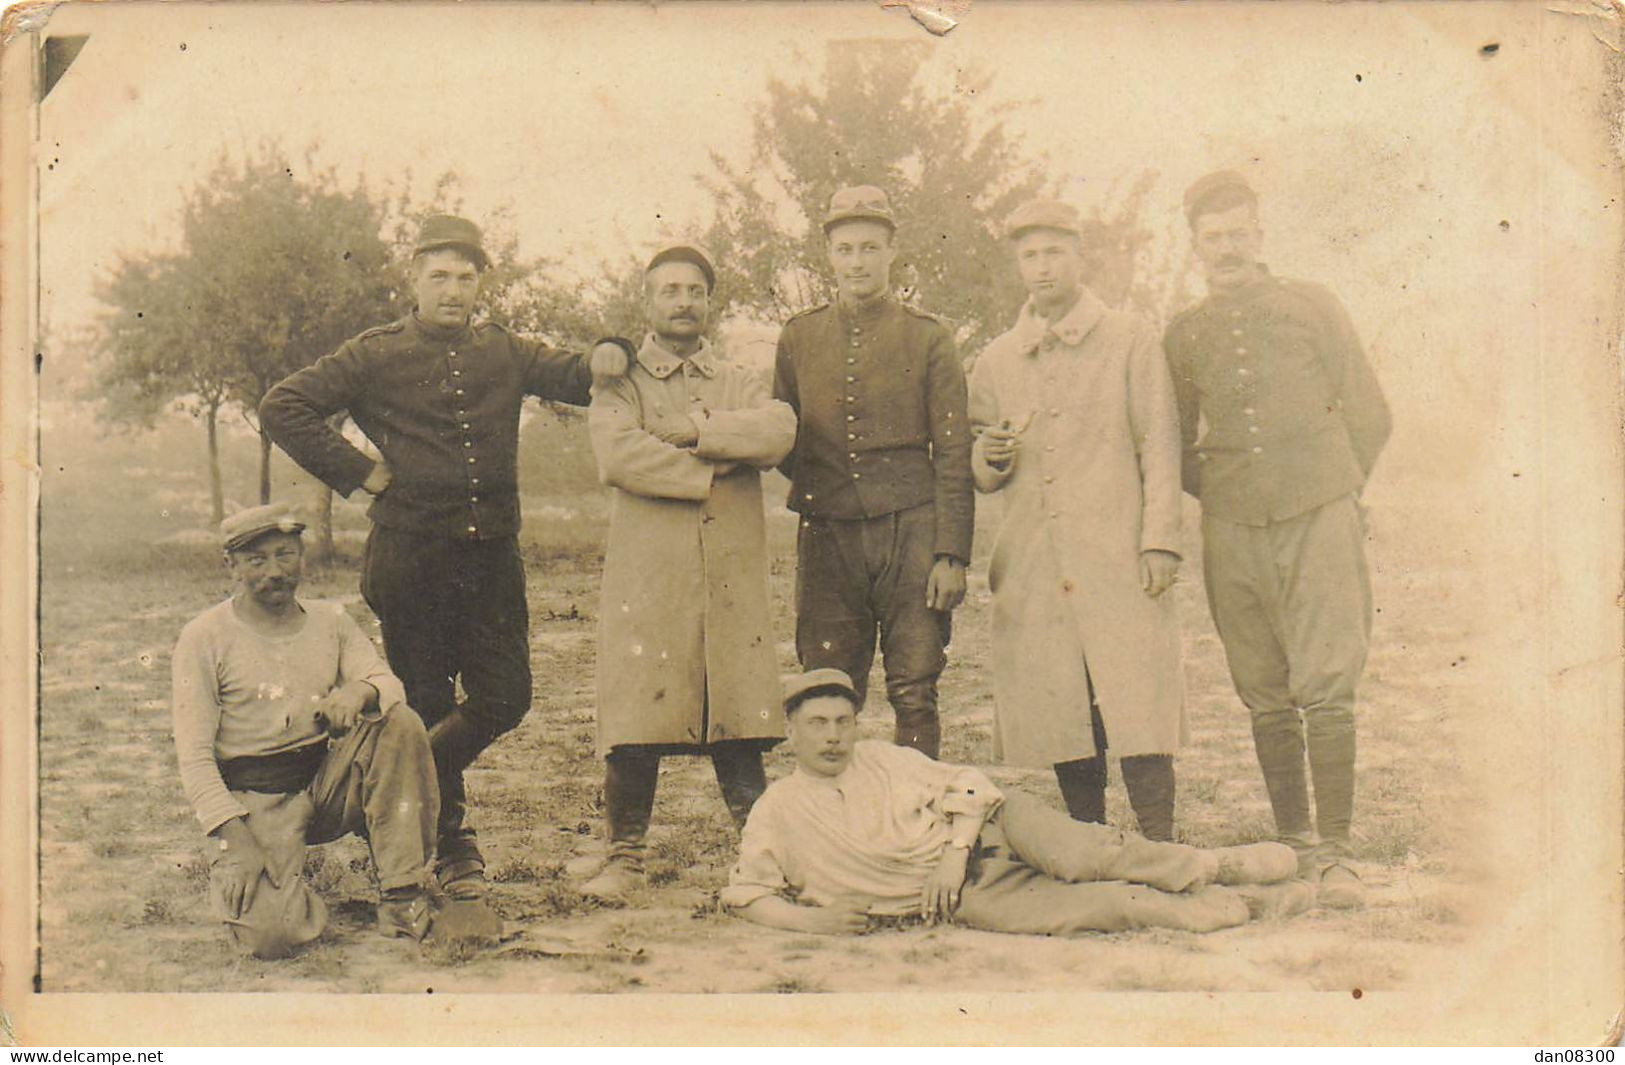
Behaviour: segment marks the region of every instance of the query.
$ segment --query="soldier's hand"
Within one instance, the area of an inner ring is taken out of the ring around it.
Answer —
[[[645,429],[663,442],[679,448],[691,448],[698,444],[698,430],[692,418],[682,414],[659,415],[646,423]]]
[[[1009,468],[1017,458],[1020,442],[1019,435],[1006,421],[1003,425],[984,429],[979,439],[985,461],[995,469],[1002,471]]]
[[[392,482],[392,472],[385,462],[377,461],[363,482],[361,486],[366,492],[375,497],[383,493]]]
[[[590,369],[595,380],[625,377],[629,368],[629,359],[625,349],[619,344],[607,341],[603,341],[594,346],[590,355]]]
[[[926,604],[929,609],[946,612],[955,609],[964,599],[967,586],[965,564],[957,559],[943,556],[937,558],[929,575],[926,596]]]
[[[1180,557],[1168,551],[1156,550],[1143,551],[1140,557],[1140,576],[1142,588],[1148,596],[1155,598],[1159,597],[1175,582],[1180,561]]]
[[[314,712],[315,718],[331,736],[337,737],[345,735],[363,718],[369,706],[376,704],[376,689],[363,681],[352,681],[328,693],[318,704]]]
[[[217,881],[227,913],[231,918],[238,918],[251,908],[262,876],[277,888],[281,886],[256,838],[240,816],[221,826],[217,833],[223,842],[224,856],[217,868]]]
[[[928,925],[950,920],[959,903],[961,890],[965,881],[969,855],[968,848],[949,846],[945,850],[937,866],[922,888],[921,912]]]
[[[815,934],[833,935],[861,933],[868,928],[867,903],[860,899],[840,899],[827,906],[806,907],[802,916],[804,931]]]

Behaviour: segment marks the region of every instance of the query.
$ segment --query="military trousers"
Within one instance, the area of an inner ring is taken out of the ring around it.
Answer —
[[[1372,594],[1364,550],[1364,526],[1356,498],[1351,494],[1284,521],[1253,527],[1204,516],[1204,574],[1209,603],[1236,691],[1251,713],[1255,743],[1282,837],[1302,849],[1307,844],[1309,827],[1303,768],[1305,749],[1314,781],[1318,833],[1335,851],[1346,849],[1352,811],[1356,691],[1366,660],[1372,624]]]
[[[1182,844],[1151,841],[1104,825],[1081,822],[1020,794],[1009,794],[981,833],[955,916],[956,924],[1006,933],[1062,935],[1093,931],[1109,932],[1148,927],[1164,927],[1203,932],[1241,924],[1248,919],[1247,903],[1240,895],[1209,884],[1217,863],[1203,850]]]
[[[262,875],[252,905],[235,918],[223,912],[219,875],[229,854],[210,843],[211,894],[236,943],[243,949],[262,956],[276,956],[320,936],[328,913],[319,895],[301,876],[307,844],[322,844],[356,832],[367,840],[381,892],[424,887],[434,850],[439,798],[427,733],[420,719],[405,707],[397,707],[379,720],[364,720],[332,744],[308,788],[288,794],[233,790],[232,795],[249,811],[245,821],[282,886],[278,888]]]
[[[888,698],[895,712],[895,742],[937,758],[941,740],[936,698],[938,679],[946,663],[946,649],[951,633],[951,613],[929,609],[925,595],[935,559],[935,512],[932,504],[926,504],[868,519],[840,520],[803,517],[798,534],[797,617],[796,640],[799,661],[805,670],[829,667],[841,669],[851,678],[863,703],[878,637]]]
[[[532,693],[524,567],[515,537],[467,542],[375,525],[368,538],[362,573],[362,595],[379,619],[388,663],[405,687],[408,701],[430,729],[442,799],[439,851],[441,862],[480,861],[472,827],[466,823],[465,768],[500,735],[518,725],[530,706]],[[465,698],[459,703],[456,692],[459,682]]]

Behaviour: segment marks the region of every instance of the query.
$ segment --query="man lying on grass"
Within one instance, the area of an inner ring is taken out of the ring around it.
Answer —
[[[1292,848],[1275,842],[1211,849],[1148,840],[1104,825],[1080,822],[1018,794],[1004,795],[977,769],[935,762],[910,748],[856,738],[856,692],[846,673],[820,668],[789,679],[786,691],[787,734],[798,770],[771,785],[757,802],[743,832],[740,858],[721,897],[724,904],[752,922],[795,931],[834,934],[862,932],[872,917],[921,916],[994,932],[1059,934],[1155,927],[1210,931],[1306,909],[1314,897],[1309,884],[1293,880],[1298,864]]]
[[[356,832],[368,839],[381,892],[377,915],[380,933],[422,940],[432,920],[425,888],[440,803],[429,742],[423,723],[406,705],[400,681],[384,666],[372,644],[339,605],[296,599],[302,572],[304,527],[284,506],[266,505],[238,512],[220,525],[227,564],[238,586],[234,595],[186,624],[173,655],[173,715],[182,784],[209,842],[211,893],[237,945],[259,957],[281,957],[320,935],[328,915],[321,899],[301,877],[305,846]]]

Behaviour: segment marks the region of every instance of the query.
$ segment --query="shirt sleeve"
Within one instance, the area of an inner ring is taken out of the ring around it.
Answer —
[[[589,431],[602,483],[639,496],[697,501],[709,499],[715,466],[690,451],[666,443],[644,429],[636,385],[629,376],[593,386],[593,398],[589,413]]]
[[[772,397],[787,404],[799,420],[800,403],[793,358],[788,342],[790,329],[788,325],[780,332],[776,347],[772,391]],[[791,447],[777,467],[786,477],[793,478],[795,462],[794,439]]]
[[[914,749],[885,743],[876,743],[867,750],[886,765],[888,771],[933,795],[936,809],[950,825],[951,839],[957,844],[968,847],[974,844],[985,822],[1002,803],[1003,794],[980,769],[937,761]]]
[[[974,519],[974,494],[971,461],[972,441],[968,413],[968,393],[965,377],[952,339],[945,327],[935,324],[927,353],[927,415],[935,480],[935,555],[952,557],[966,563],[970,560]]]
[[[988,354],[984,352],[977,360],[970,377],[968,407],[971,430],[975,441],[972,450],[972,475],[976,489],[985,493],[995,492],[1002,488],[1014,470],[1013,463],[1000,470],[987,463],[984,452],[983,431],[1000,423],[1001,415],[993,370],[989,364]]]
[[[539,341],[509,334],[525,362],[525,391],[541,398],[579,406],[587,406],[591,398],[592,377],[589,359],[579,354],[557,349]]]
[[[1128,357],[1128,412],[1142,481],[1141,551],[1158,550],[1180,555],[1182,551],[1180,528],[1181,524],[1182,445],[1179,414],[1169,369],[1150,327],[1136,324]]]
[[[1176,338],[1176,331],[1181,325],[1177,318],[1168,328],[1164,337],[1164,348],[1175,399],[1181,448],[1181,482],[1185,491],[1193,496],[1199,496],[1200,484],[1200,460],[1196,448],[1200,414],[1200,394],[1191,372],[1188,356]]]
[[[1368,478],[1392,429],[1390,410],[1349,316],[1339,300],[1330,291],[1316,286],[1310,290],[1312,299],[1324,322],[1321,352],[1328,377],[1336,390],[1343,418],[1356,459]]]
[[[739,369],[738,403],[732,409],[707,411],[698,419],[699,437],[693,453],[702,459],[741,462],[763,469],[774,467],[788,455],[795,442],[797,416],[787,403],[772,398],[759,373]]]
[[[222,712],[215,650],[205,628],[195,621],[184,628],[172,655],[172,706],[173,728],[182,788],[204,832],[208,834],[230,819],[248,814],[247,809],[231,795],[221,776],[215,756],[215,741]]]
[[[379,654],[376,647],[344,609],[337,604],[331,604],[336,616],[337,631],[340,648],[339,668],[341,685],[356,680],[365,681],[378,691],[378,710],[383,714],[406,702],[403,684],[389,669]]]
[[[333,415],[346,410],[367,391],[367,378],[363,348],[355,341],[346,342],[339,350],[281,381],[266,394],[259,407],[259,418],[268,436],[300,466],[345,498],[361,485],[374,468],[374,460],[349,441],[326,420]]]
[[[739,860],[730,871],[728,884],[718,895],[723,906],[736,909],[747,906],[763,897],[786,894],[790,887],[775,848],[778,844],[774,806],[770,798],[765,794],[752,810],[741,836]]]

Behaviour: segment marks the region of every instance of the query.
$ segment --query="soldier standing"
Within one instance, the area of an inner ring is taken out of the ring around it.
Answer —
[[[525,575],[517,540],[520,516],[516,466],[520,409],[526,395],[586,406],[592,374],[586,359],[519,336],[496,322],[472,319],[482,273],[490,266],[477,226],[462,218],[439,214],[424,221],[412,260],[413,311],[392,323],[368,330],[271,389],[260,406],[262,425],[290,457],[342,496],[361,488],[373,496],[361,592],[380,620],[388,662],[405,686],[408,702],[429,726],[441,796],[436,873],[441,888],[453,899],[478,899],[484,892],[484,860],[465,815],[464,771],[498,736],[516,726],[529,708],[532,694]],[[347,441],[325,419],[345,410],[383,456],[376,461]],[[625,356],[617,346],[607,345],[594,355],[605,372],[624,371]]]
[[[966,382],[949,330],[933,316],[896,301],[890,294],[890,270],[896,257],[895,220],[884,191],[871,186],[841,188],[833,195],[823,227],[838,298],[788,320],[778,341],[773,395],[795,409],[800,423],[795,447],[781,468],[792,479],[788,507],[802,516],[798,535],[797,652],[804,669],[835,667],[853,678],[861,706],[878,636],[897,742],[936,757],[940,742],[936,683],[945,664],[952,610],[963,600],[972,537],[973,503]]]
[[[1328,289],[1274,276],[1258,259],[1261,243],[1256,195],[1241,175],[1226,170],[1199,179],[1184,195],[1185,210],[1210,291],[1208,298],[1175,317],[1165,333],[1165,346],[1178,401],[1184,447],[1183,485],[1202,502],[1205,581],[1210,605],[1236,690],[1251,712],[1254,741],[1280,836],[1298,850],[1303,873],[1319,883],[1323,905],[1358,906],[1364,889],[1349,863],[1355,756],[1354,697],[1367,652],[1373,611],[1358,497],[1390,432],[1389,410],[1345,310]],[[1315,798],[1312,829],[1305,753]],[[1207,428],[1197,441],[1199,417]]]

